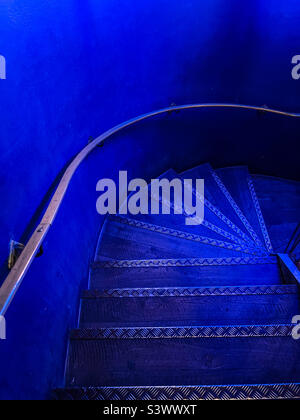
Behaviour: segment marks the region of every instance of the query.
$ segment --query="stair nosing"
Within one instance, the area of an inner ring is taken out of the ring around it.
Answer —
[[[262,212],[257,195],[255,189],[251,175],[249,175],[248,178],[248,186],[252,199],[255,209],[259,224],[265,243],[266,248],[268,252],[273,253],[273,249],[269,235],[264,219]]]
[[[82,299],[113,298],[125,298],[154,297],[178,297],[221,296],[250,295],[274,295],[289,294],[291,295],[298,294],[298,285],[269,285],[247,286],[227,286],[205,287],[173,287],[141,288],[116,288],[99,290],[97,289],[91,289],[83,291],[82,295]]]
[[[70,341],[80,341],[84,340],[89,341],[124,339],[184,339],[188,338],[195,339],[234,338],[267,337],[291,337],[293,329],[295,325],[291,324],[256,324],[250,325],[245,325],[193,326],[154,327],[139,327],[81,328],[73,329],[70,333]]]
[[[225,257],[215,258],[211,257],[203,258],[178,258],[148,259],[122,259],[98,260],[91,264],[92,268],[130,268],[151,267],[186,266],[219,266],[242,265],[273,264],[277,264],[277,259],[275,256],[257,257]]]
[[[163,385],[141,386],[108,386],[96,387],[68,387],[55,390],[59,393],[64,393],[71,397],[72,393],[81,393],[80,399],[91,399],[95,398],[95,393],[98,393],[97,400],[100,393],[102,400],[195,400],[220,399],[224,400],[261,399],[296,399],[300,398],[300,383],[296,382],[287,382],[285,383],[240,384],[214,385]]]

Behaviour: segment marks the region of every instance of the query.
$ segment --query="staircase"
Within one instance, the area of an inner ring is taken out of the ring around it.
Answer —
[[[95,259],[90,271],[90,289],[82,293],[79,328],[71,332],[66,367],[66,387],[55,391],[56,399],[105,399],[109,400],[178,399],[249,399],[300,398],[300,341],[291,338],[292,317],[300,313],[299,290],[297,285],[282,275],[276,254],[283,251],[291,235],[285,235],[284,222],[289,214],[288,229],[293,230],[300,207],[300,190],[299,183],[260,176],[250,176],[247,167],[237,167],[214,170],[208,163],[179,174],[171,170],[162,176],[169,178],[180,177],[205,180],[205,221],[199,226],[186,226],[184,215],[164,215],[108,216],[103,226]],[[280,194],[288,188],[289,199],[280,202]],[[280,206],[274,208],[271,204],[277,200]],[[289,208],[290,202],[298,208]],[[266,223],[263,215],[267,211]]]

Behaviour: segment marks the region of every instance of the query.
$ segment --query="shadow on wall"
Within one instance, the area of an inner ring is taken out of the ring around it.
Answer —
[[[249,3],[233,0],[227,3],[227,7],[216,10],[216,4],[212,7],[209,22],[201,47],[194,36],[187,38],[194,48],[189,48],[194,54],[188,63],[182,68],[183,72],[180,77],[190,89],[188,96],[193,96],[193,91],[197,91],[193,101],[199,101],[199,91],[202,98],[207,98],[207,88],[209,87],[211,97],[224,97],[226,101],[240,103],[247,102],[247,97],[242,93],[248,88],[253,89],[252,95],[257,93],[255,84],[251,86],[253,82],[252,76],[257,59],[260,54],[261,44],[263,40],[263,29],[260,24],[260,1],[254,0],[249,8]],[[229,93],[228,86],[232,86]],[[200,30],[204,32],[203,25]]]

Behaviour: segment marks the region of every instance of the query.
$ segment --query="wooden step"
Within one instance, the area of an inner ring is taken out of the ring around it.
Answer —
[[[260,285],[279,284],[282,282],[279,268],[276,257],[249,257],[245,258],[199,258],[169,259],[135,260],[112,260],[104,262],[100,262],[92,264],[90,279],[90,285],[91,289],[129,288],[162,287],[220,286],[241,285]]]
[[[300,220],[300,182],[299,182],[267,176],[256,175],[252,176],[253,183],[271,240],[275,252],[284,253],[290,239]]]
[[[261,250],[248,247],[247,245],[243,245],[235,244],[230,242],[192,234],[172,229],[167,229],[160,226],[147,223],[137,223],[129,224],[128,219],[120,218],[109,218],[106,222],[101,235],[101,242],[98,247],[97,252],[96,261],[111,258],[127,259],[160,258],[203,257],[222,257],[254,255],[259,256],[264,255]]]
[[[72,332],[70,341],[66,377],[66,386],[128,386],[187,385],[212,385],[274,383],[285,383],[296,382],[300,375],[300,351],[299,342],[291,337],[293,325],[232,325],[230,326],[200,326],[178,327],[79,329]]]
[[[176,209],[182,211],[181,215],[174,214],[174,201],[172,193],[169,201],[168,202],[171,207],[171,215],[164,215],[160,213],[159,215],[154,215],[150,212],[146,215],[139,214],[131,217],[137,220],[169,227],[173,227],[192,233],[208,236],[213,233],[215,238],[217,234],[228,238],[231,237],[236,243],[245,243],[253,247],[255,244],[251,237],[237,226],[226,216],[222,212],[219,207],[224,199],[222,191],[219,198],[221,199],[217,205],[211,203],[207,197],[207,189],[205,183],[204,204],[204,219],[202,224],[190,226],[186,225],[186,217],[188,216],[184,211],[184,207],[182,206]],[[168,171],[163,177],[170,181],[175,178],[184,179],[181,175],[177,174],[173,171]],[[220,190],[215,182],[214,189]],[[194,190],[194,198],[196,201],[196,194]],[[151,195],[149,189],[149,198]]]
[[[300,313],[300,303],[297,285],[271,285],[269,286],[252,286],[213,288],[164,288],[114,289],[101,291],[91,290],[84,292],[81,305],[80,328],[152,326],[219,325],[242,324],[273,324],[290,323],[294,315]]]

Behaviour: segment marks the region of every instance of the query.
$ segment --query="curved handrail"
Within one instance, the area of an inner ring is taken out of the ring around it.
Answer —
[[[171,111],[178,111],[187,109],[210,108],[234,108],[261,111],[289,117],[300,117],[300,113],[291,113],[265,107],[235,104],[217,103],[205,103],[201,104],[193,104],[174,106],[168,107],[141,115],[120,124],[108,130],[87,145],[72,161],[65,171],[59,184],[41,221],[33,233],[15,264],[6,278],[0,289],[0,316],[5,314],[11,302],[43,241],[46,236],[49,229],[53,222],[61,204],[70,182],[76,170],[83,160],[100,144],[109,137],[123,129],[151,117]]]

